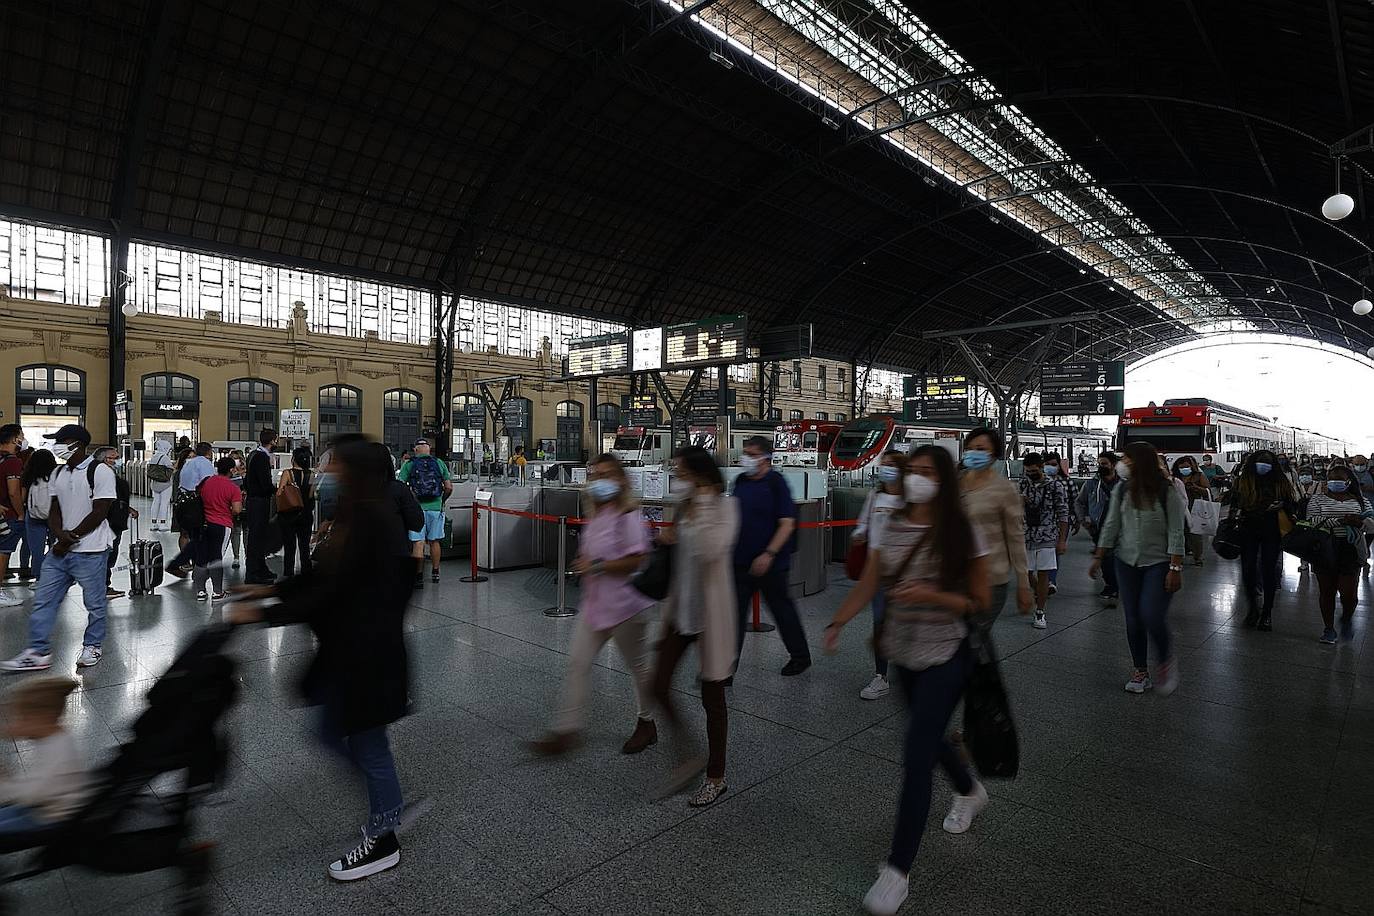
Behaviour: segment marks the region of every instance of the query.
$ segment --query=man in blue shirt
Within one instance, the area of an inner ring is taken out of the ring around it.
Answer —
[[[745,629],[754,595],[761,592],[791,658],[781,672],[785,677],[800,674],[812,664],[806,636],[795,605],[788,592],[788,577],[796,519],[795,505],[785,480],[772,466],[772,441],[759,435],[746,440],[740,462],[745,471],[734,483],[732,494],[739,502],[741,522],[734,555],[736,593],[738,601],[738,645],[742,653]]]

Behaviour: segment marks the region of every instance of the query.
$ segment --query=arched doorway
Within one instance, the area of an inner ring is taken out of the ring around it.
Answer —
[[[42,444],[42,436],[56,431],[69,423],[84,424],[86,400],[85,374],[78,369],[57,365],[31,365],[16,369],[16,401],[17,421],[24,427],[26,440],[35,444]]]
[[[411,447],[420,436],[421,420],[421,397],[419,393],[408,389],[392,389],[384,392],[383,409],[383,442],[397,455]]]
[[[154,442],[160,439],[170,441],[173,445],[183,436],[195,442],[199,437],[199,409],[200,401],[198,380],[189,376],[172,373],[143,375],[140,385],[140,402],[141,424],[138,437],[152,450]]]
[[[278,422],[278,385],[262,379],[243,378],[230,381],[228,385],[228,409],[227,440],[235,442],[256,443],[262,430],[266,428],[276,429]]]
[[[558,460],[579,461],[583,460],[583,405],[576,401],[567,400],[556,404],[557,441],[556,456]]]
[[[362,431],[361,391],[355,387],[344,385],[334,385],[320,388],[319,395],[318,447],[322,451],[328,447],[335,437],[343,434],[358,433]]]

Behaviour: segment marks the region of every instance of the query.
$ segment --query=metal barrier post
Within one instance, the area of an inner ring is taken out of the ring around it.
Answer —
[[[560,516],[558,522],[558,558],[556,574],[557,578],[557,605],[543,610],[544,615],[550,617],[566,617],[576,615],[577,608],[568,607],[566,601],[566,584],[568,575],[567,566],[567,542],[568,516]]]
[[[746,632],[759,633],[772,632],[775,628],[772,624],[765,623],[761,621],[760,595],[755,591],[752,601],[752,615],[751,620],[745,627]]]
[[[460,578],[460,582],[471,583],[479,583],[489,581],[489,577],[479,574],[477,563],[478,539],[478,523],[479,507],[475,499],[471,509],[470,552],[470,575]]]

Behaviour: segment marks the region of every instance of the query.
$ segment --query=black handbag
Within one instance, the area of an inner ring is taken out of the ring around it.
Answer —
[[[1338,562],[1338,545],[1336,539],[1331,531],[1315,527],[1310,522],[1302,521],[1297,523],[1291,531],[1282,537],[1281,546],[1282,551],[1296,556],[1320,570],[1336,569]]]
[[[648,598],[658,601],[664,600],[669,593],[672,575],[673,555],[673,545],[657,543],[644,567],[632,579],[631,584],[635,589]]]
[[[1241,554],[1241,526],[1234,505],[1228,515],[1219,521],[1217,530],[1212,542],[1214,551],[1222,558],[1228,560],[1237,560]]]
[[[1019,769],[1019,740],[990,638],[979,633],[970,636],[972,670],[967,685],[964,700],[964,720],[963,739],[980,774],[986,778],[1014,779]]]

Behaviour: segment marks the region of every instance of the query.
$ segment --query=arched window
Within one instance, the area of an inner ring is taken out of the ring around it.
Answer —
[[[829,412],[821,411],[816,413],[816,419],[820,421],[827,421],[830,419]]]
[[[791,420],[800,420],[804,419],[804,412],[800,410],[792,410],[788,413]]]
[[[262,379],[243,378],[230,381],[228,385],[228,421],[227,438],[232,441],[257,442],[262,428],[276,428],[278,412],[278,385]]]
[[[621,413],[620,408],[612,403],[603,403],[597,406],[597,417],[602,427],[603,432],[613,432],[619,428]]]
[[[77,369],[52,365],[34,365],[17,368],[15,397],[18,421],[26,427],[26,440],[36,445],[42,444],[42,434],[56,431],[68,423],[85,423],[85,373]]]
[[[452,425],[455,431],[462,431],[471,438],[480,440],[486,431],[486,407],[481,397],[472,393],[462,393],[453,398],[453,410]]]
[[[397,454],[411,447],[420,436],[421,416],[421,397],[419,393],[408,389],[393,389],[385,392],[383,398],[383,442]]]
[[[172,402],[186,404],[199,402],[198,380],[184,375],[166,373],[145,375],[141,383],[141,397],[145,401]]]
[[[744,422],[752,421],[754,419],[751,413],[745,412],[738,412],[736,415],[736,420]]]
[[[360,390],[351,386],[340,385],[322,387],[319,391],[319,413],[318,432],[320,449],[327,448],[334,438],[343,434],[362,432],[361,417],[361,404],[362,394]]]
[[[556,458],[560,460],[581,460],[583,455],[582,441],[583,421],[583,405],[577,401],[566,400],[556,404],[557,442]]]

